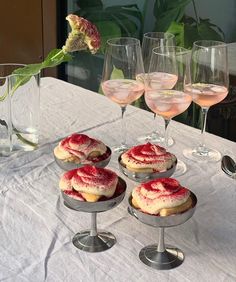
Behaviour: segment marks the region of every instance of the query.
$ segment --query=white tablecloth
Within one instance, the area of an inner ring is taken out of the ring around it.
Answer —
[[[112,232],[117,238],[117,244],[103,253],[87,253],[76,249],[71,242],[73,235],[78,231],[89,228],[90,214],[70,210],[64,206],[58,186],[59,177],[63,172],[54,161],[52,150],[59,139],[73,132],[82,132],[102,140],[111,147],[120,141],[120,109],[107,98],[92,92],[53,78],[43,78],[41,94],[41,145],[38,150],[31,152],[22,152],[0,160],[0,275],[0,281],[64,281],[146,281],[236,281],[236,182],[221,171],[219,163],[198,163],[184,160],[188,167],[187,173],[178,178],[181,184],[191,189],[198,197],[198,204],[194,216],[182,225],[166,229],[165,241],[183,250],[185,254],[185,262],[180,266],[170,271],[160,271],[147,267],[139,261],[138,255],[141,248],[147,244],[157,243],[159,233],[156,229],[138,222],[127,213],[127,198],[135,183],[122,176],[118,169],[117,156],[113,155],[109,166],[127,181],[128,189],[124,201],[116,208],[98,215],[98,228]],[[129,106],[127,112],[128,141],[135,142],[137,137],[153,129],[153,115],[148,112]],[[182,150],[188,146],[193,146],[199,139],[199,130],[172,121],[170,125],[170,133],[175,140],[175,145],[169,149],[184,161]],[[235,157],[236,147],[235,143],[207,133],[207,144]],[[163,123],[158,118],[158,125]]]

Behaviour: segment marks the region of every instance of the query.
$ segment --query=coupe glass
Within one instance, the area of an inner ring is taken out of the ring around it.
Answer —
[[[137,38],[123,37],[118,38],[114,38],[107,41],[102,79],[102,89],[105,95],[114,102],[118,104],[121,108],[122,132],[122,139],[123,137],[122,144],[112,149],[116,152],[120,153],[126,150],[129,147],[126,143],[126,129],[124,121],[124,115],[127,105],[130,104],[136,100],[143,94],[144,90],[144,86],[143,82],[139,79],[136,80],[137,77],[144,73],[144,69],[141,50],[140,42]]]
[[[205,143],[205,133],[207,114],[209,107],[218,103],[226,97],[228,92],[229,76],[228,72],[227,49],[227,45],[223,42],[207,40],[203,40],[194,42],[192,52],[190,68],[191,70],[191,80],[186,82],[185,91],[191,95],[194,102],[201,107],[202,118],[201,139],[200,144],[195,148],[190,148],[183,151],[184,156],[190,159],[198,161],[210,161],[215,162],[221,160],[221,154],[216,150],[208,148]]]
[[[175,37],[174,35],[170,33],[160,32],[148,32],[143,35],[142,48],[142,53],[144,65],[144,69],[146,74],[148,73],[150,62],[151,57],[153,48],[163,46],[174,46],[175,44]],[[148,134],[138,137],[138,141],[143,142],[155,142],[159,143],[164,141],[163,135],[162,137],[157,130],[154,130]],[[170,147],[174,142],[172,138],[169,138],[168,143]],[[154,114],[154,118],[153,120],[154,124],[153,128],[155,128],[156,124],[156,114]],[[158,77],[154,78],[158,80]],[[158,87],[157,83],[155,87]]]
[[[190,67],[190,57],[191,51],[181,47],[173,46],[167,46],[165,47],[158,47],[153,49],[149,70],[149,74],[146,82],[145,99],[146,103],[151,110],[158,115],[164,118],[165,124],[165,147],[168,148],[168,126],[172,118],[184,112],[188,108],[192,101],[191,95],[185,92],[184,91],[184,80],[189,79]],[[186,169],[186,165],[182,162],[178,160],[175,176],[185,173]],[[157,83],[152,80],[153,73],[158,66],[158,75],[162,78],[159,83],[160,87],[156,88],[151,85]]]

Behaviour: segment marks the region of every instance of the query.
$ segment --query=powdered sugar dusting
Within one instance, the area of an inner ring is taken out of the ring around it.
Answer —
[[[126,152],[121,156],[121,158],[124,164],[134,168],[151,168],[154,170],[162,171],[167,169],[172,166],[174,162],[176,159],[174,155],[166,151],[165,148],[159,146],[154,144],[148,143],[146,144],[138,145],[133,147]]]
[[[98,157],[103,156],[107,153],[107,149],[106,145],[102,142],[98,140],[91,138],[87,135],[74,133],[61,141],[54,151],[55,156],[59,159],[67,161],[67,160],[71,161],[75,161],[77,163],[92,163],[93,159],[90,155],[90,154],[96,152],[95,161],[96,162]]]
[[[156,179],[140,185],[134,188],[132,195],[135,200],[143,211],[152,214],[158,214],[161,209],[166,208],[170,208],[178,206],[182,204],[187,201],[187,200],[190,195],[190,191],[186,188],[180,185],[180,184],[176,179],[170,178],[159,178],[161,179]]]
[[[82,192],[90,194],[105,196],[109,198],[113,196],[117,186],[118,181],[118,177],[116,173],[108,169],[94,167],[96,166],[87,165],[86,166],[64,173],[60,180],[59,185],[63,191],[67,191],[68,195],[74,195],[74,193],[68,193],[68,191],[75,191]]]

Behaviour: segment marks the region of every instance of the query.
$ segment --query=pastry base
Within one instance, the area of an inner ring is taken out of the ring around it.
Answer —
[[[161,209],[158,215],[163,216],[167,216],[175,214],[181,213],[189,209],[192,205],[192,200],[190,196],[187,201],[181,205],[177,206],[178,207],[169,208],[165,208]],[[132,199],[132,204],[134,208],[139,209],[141,208],[139,206],[133,197]]]

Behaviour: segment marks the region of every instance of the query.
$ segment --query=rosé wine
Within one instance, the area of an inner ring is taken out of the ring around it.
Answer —
[[[169,73],[161,72],[152,72],[150,73],[140,74],[137,76],[137,80],[139,80],[145,83],[146,90],[165,89],[172,89],[175,85],[177,81],[178,78],[177,75]]]
[[[224,99],[227,96],[228,90],[225,86],[216,85],[212,84],[196,83],[197,84],[187,85],[185,87],[185,91],[191,95],[194,102],[204,108],[209,108],[209,107],[218,103]]]
[[[152,111],[161,116],[165,119],[170,119],[180,114],[186,110],[188,108],[191,103],[192,99],[191,95],[188,94],[184,92],[175,90],[150,90],[145,93],[145,100],[148,106]]]
[[[144,90],[144,86],[142,82],[134,80],[128,79],[113,79],[102,82],[102,89],[105,95],[113,101],[121,106],[125,106],[133,102],[137,99],[143,94]]]

